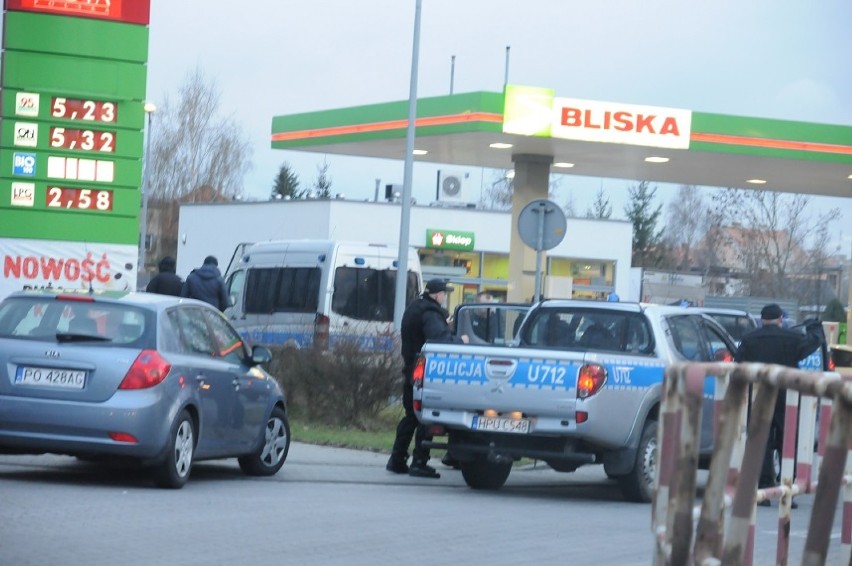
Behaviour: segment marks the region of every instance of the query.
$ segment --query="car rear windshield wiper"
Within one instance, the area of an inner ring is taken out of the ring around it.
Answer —
[[[113,340],[110,338],[97,335],[71,333],[64,332],[66,333],[57,332],[56,336],[57,342],[69,342],[92,341],[98,341],[102,342],[109,341]]]

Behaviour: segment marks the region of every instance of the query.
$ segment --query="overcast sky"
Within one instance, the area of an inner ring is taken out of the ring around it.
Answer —
[[[558,96],[691,109],[704,112],[852,125],[852,2],[848,0],[715,0],[709,3],[678,0],[603,0],[580,2],[561,0],[422,0],[418,94],[422,97],[449,94],[451,58],[455,54],[454,92],[501,91],[506,70],[506,46],[511,46],[508,70],[509,83],[553,88]],[[278,115],[408,99],[410,78],[415,0],[246,0],[151,0],[148,97],[153,103],[176,94],[188,72],[197,66],[221,89],[223,111],[236,117],[254,147],[254,167],[246,182],[246,196],[266,199],[281,163],[289,162],[305,186],[313,183],[323,155],[270,149],[271,119]],[[376,178],[385,183],[403,183],[403,162],[328,156],[333,191],[354,199],[373,198]],[[588,207],[601,183],[615,205],[615,216],[623,217],[627,181],[568,177],[560,184],[566,201],[570,197],[580,213]],[[413,197],[427,203],[434,195],[436,166],[415,164]],[[820,206],[843,206],[847,254],[852,244],[852,199],[820,199]],[[494,172],[472,169],[474,182],[490,186]],[[676,188],[661,185],[658,195],[666,199]]]

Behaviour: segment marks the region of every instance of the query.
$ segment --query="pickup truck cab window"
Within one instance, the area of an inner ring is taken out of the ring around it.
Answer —
[[[645,354],[653,351],[652,333],[644,316],[640,313],[584,308],[569,308],[565,309],[543,309],[534,314],[532,319],[526,326],[526,331],[521,337],[521,345],[530,347],[593,350]]]

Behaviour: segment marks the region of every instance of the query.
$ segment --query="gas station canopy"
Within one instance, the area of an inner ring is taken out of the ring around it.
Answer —
[[[513,169],[513,156],[543,156],[552,159],[551,173],[706,186],[746,188],[852,198],[852,127],[696,112],[689,110],[555,97],[551,89],[508,85],[503,93],[477,92],[417,99],[415,161],[503,169]],[[408,119],[408,100],[273,117],[271,148],[353,156],[404,160]]]

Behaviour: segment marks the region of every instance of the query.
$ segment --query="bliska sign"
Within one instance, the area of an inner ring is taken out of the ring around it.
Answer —
[[[35,176],[36,170],[36,153],[31,153],[15,152],[13,156],[13,175],[32,177]]]

